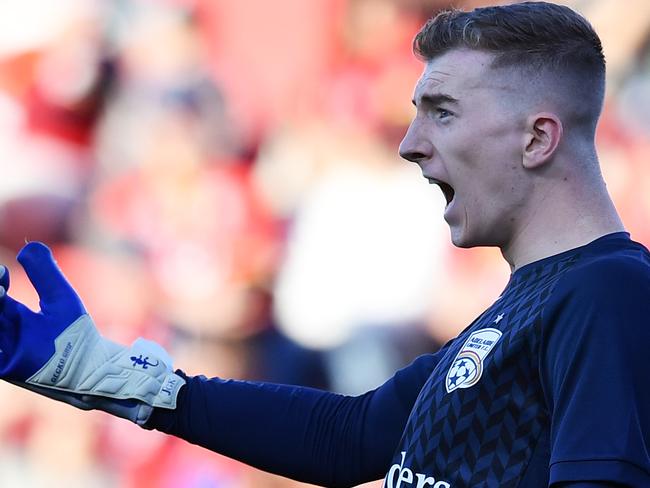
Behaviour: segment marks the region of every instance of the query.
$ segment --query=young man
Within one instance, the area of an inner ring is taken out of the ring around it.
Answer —
[[[412,100],[418,111],[400,147],[401,156],[418,164],[429,181],[440,186],[448,202],[444,214],[456,246],[498,246],[513,270],[510,281],[494,304],[437,353],[420,357],[376,390],[352,398],[304,388],[187,376],[182,371],[172,372],[168,356],[154,344],[139,340],[128,348],[103,340],[44,245],[29,243],[18,256],[41,298],[42,313],[34,314],[6,295],[0,319],[0,377],[82,408],[100,408],[151,429],[161,430],[272,472],[326,486],[349,486],[384,476],[384,487],[572,487],[650,487],[650,399],[644,358],[650,339],[650,253],[626,234],[601,178],[593,137],[603,101],[605,68],[599,39],[587,21],[566,7],[539,2],[464,11],[445,12],[428,22],[415,39],[415,51],[426,63]],[[0,282],[6,290],[9,284],[6,272]]]

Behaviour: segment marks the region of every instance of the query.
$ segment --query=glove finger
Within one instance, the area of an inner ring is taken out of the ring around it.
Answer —
[[[62,289],[67,289],[69,285],[54,259],[50,249],[40,242],[30,242],[21,249],[17,257],[18,262],[21,264],[42,301],[51,301],[60,296]]]
[[[9,288],[9,284],[10,282],[9,277],[9,273],[8,269],[4,266],[0,264],[0,311],[2,311],[5,305],[5,297]]]
[[[0,287],[7,291],[9,288],[10,283],[9,272],[8,268],[5,267],[7,266],[0,265]]]
[[[83,312],[83,307],[76,293],[65,277],[55,261],[50,248],[39,242],[30,242],[23,247],[16,258],[24,269],[35,289],[40,299],[42,309],[52,304],[67,306],[79,311]]]
[[[0,377],[5,378],[6,368],[14,356],[19,345],[19,341],[21,336],[21,316],[26,317],[33,313],[29,309],[19,302],[12,299],[9,295],[5,294],[3,298],[3,306],[0,312]]]

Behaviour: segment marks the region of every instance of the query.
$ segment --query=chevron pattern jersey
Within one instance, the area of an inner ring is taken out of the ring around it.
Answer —
[[[547,333],[547,303],[556,293],[572,298],[571,291],[558,291],[558,283],[575,268],[593,270],[604,269],[602,256],[611,256],[607,241],[617,237],[606,237],[587,246],[528,265],[513,274],[507,287],[499,299],[455,339],[449,343],[439,352],[440,360],[422,389],[412,410],[391,467],[384,480],[384,488],[411,487],[455,488],[468,487],[532,488],[549,486],[550,439],[553,414],[540,371],[545,363],[543,338]],[[624,243],[623,248],[642,255],[648,269],[648,254]],[[618,241],[634,243],[618,233]]]

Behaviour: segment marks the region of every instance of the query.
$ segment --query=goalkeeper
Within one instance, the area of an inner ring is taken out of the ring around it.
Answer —
[[[399,148],[402,157],[419,165],[425,178],[441,188],[447,200],[444,217],[450,227],[452,242],[459,247],[498,246],[513,272],[500,298],[437,353],[421,356],[375,390],[354,398],[307,388],[190,376],[174,368],[165,350],[143,338],[126,347],[102,337],[82,303],[57,266],[47,246],[29,242],[17,256],[40,297],[40,312],[31,311],[7,294],[11,286],[6,268],[0,268],[0,378],[81,409],[101,409],[150,429],[160,430],[271,472],[327,487],[349,486],[384,477],[384,488],[545,487],[565,488],[650,487],[650,391],[645,360],[650,342],[650,252],[625,232],[601,176],[593,138],[604,98],[605,64],[600,42],[589,23],[570,8],[542,2],[445,12],[430,20],[415,38],[414,48],[426,67],[414,90],[415,116]]]

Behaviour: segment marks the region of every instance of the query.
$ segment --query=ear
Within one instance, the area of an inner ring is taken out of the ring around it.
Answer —
[[[562,123],[558,116],[552,113],[539,113],[529,117],[526,126],[526,130],[524,138],[524,146],[522,156],[522,164],[527,169],[532,169],[540,167],[550,160],[555,152],[563,135],[563,128]]]

